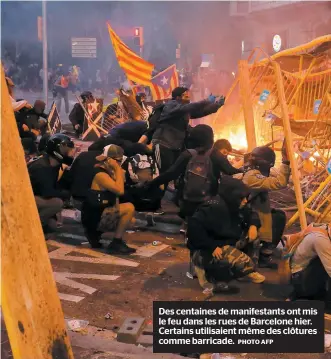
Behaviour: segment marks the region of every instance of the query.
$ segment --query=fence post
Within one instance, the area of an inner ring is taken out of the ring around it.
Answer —
[[[62,310],[43,233],[28,174],[23,151],[6,84],[4,72],[2,67],[1,72],[1,116],[2,120],[1,135],[3,140],[1,144],[2,153],[2,173],[1,190],[2,194],[1,209],[2,246],[1,251],[1,269],[2,309],[14,359],[30,358],[37,359],[73,359],[73,355],[66,329]]]
[[[283,80],[281,71],[280,66],[276,61],[273,61],[273,66],[275,74],[278,94],[282,115],[283,125],[286,142],[287,150],[290,162],[292,173],[292,177],[294,185],[295,194],[298,208],[298,212],[300,220],[301,229],[305,229],[307,226],[307,222],[305,210],[300,183],[299,173],[297,163],[294,154],[293,148],[294,148],[292,135],[289,117],[288,108],[285,96]]]
[[[239,60],[239,80],[240,96],[243,108],[245,123],[246,135],[248,147],[248,152],[251,152],[256,146],[256,139],[254,119],[254,115],[252,103],[251,94],[249,75],[249,71],[248,64],[247,60]]]

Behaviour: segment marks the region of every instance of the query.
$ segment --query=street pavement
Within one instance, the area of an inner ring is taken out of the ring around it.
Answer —
[[[219,294],[210,298],[203,294],[197,280],[190,279],[187,275],[189,267],[189,254],[184,243],[184,237],[178,233],[180,227],[159,224],[159,233],[144,225],[138,230],[127,232],[124,238],[129,245],[138,248],[137,253],[128,257],[105,255],[105,249],[97,250],[91,250],[84,235],[81,224],[73,219],[74,211],[68,210],[64,214],[63,226],[57,231],[56,240],[47,241],[48,249],[64,312],[66,318],[75,318],[89,321],[90,326],[100,328],[110,334],[108,340],[111,344],[110,351],[107,344],[104,348],[104,352],[111,351],[110,358],[116,352],[116,333],[126,317],[144,317],[148,321],[152,321],[152,307],[153,301],[163,300],[176,301],[283,301],[289,293],[289,287],[279,285],[277,272],[269,269],[260,270],[268,279],[262,284],[255,284],[234,281],[231,285],[231,290],[226,294]],[[228,359],[246,358],[251,359],[318,359],[331,358],[331,353],[323,354],[248,354],[228,355]],[[72,340],[74,345],[80,335],[76,333]],[[95,342],[95,336],[90,336],[92,349]],[[106,313],[111,313],[112,319],[105,319]],[[103,243],[105,247],[110,240],[105,239]],[[326,327],[331,329],[330,323],[326,322]],[[108,358],[107,356],[93,357],[94,358]],[[83,340],[88,344],[88,337]],[[157,240],[157,246],[152,245]],[[67,273],[61,276],[63,272]]]

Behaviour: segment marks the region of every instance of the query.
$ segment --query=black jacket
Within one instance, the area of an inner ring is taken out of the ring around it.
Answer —
[[[161,174],[150,183],[150,186],[154,186],[157,187],[161,185],[177,179],[184,176],[187,166],[192,156],[189,150],[184,150],[173,165],[165,172]],[[233,167],[225,157],[219,154],[212,152],[210,157],[212,162],[213,167],[214,181],[215,182],[213,188],[215,191],[214,195],[216,195],[217,189],[217,184],[222,174],[228,175],[232,175],[243,172],[242,171]]]
[[[192,217],[188,222],[188,246],[190,250],[205,250],[213,252],[216,247],[220,247],[226,245],[234,245],[248,230],[251,225],[255,225],[259,229],[261,224],[257,213],[251,210],[250,206],[246,206],[242,209],[239,208],[242,198],[249,194],[246,186],[241,181],[232,179],[223,179],[224,183],[220,185],[219,195],[208,201],[200,206]]]
[[[145,132],[147,129],[147,123],[144,121],[135,121],[131,122],[127,122],[119,124],[112,128],[109,132],[109,134],[111,137],[123,140],[130,141],[134,143],[138,142],[140,138]]]
[[[69,196],[68,192],[63,190],[59,189],[58,182],[59,171],[62,165],[55,166],[51,166],[48,155],[44,155],[28,164],[28,170],[33,191],[35,196],[39,196],[45,198],[68,198]]]
[[[86,198],[87,194],[91,187],[92,182],[95,174],[95,170],[94,165],[99,162],[96,160],[96,156],[100,155],[100,151],[87,151],[79,154],[75,159],[71,167],[69,173],[71,186],[71,192],[72,196],[76,199],[83,200]]]
[[[82,107],[79,103],[76,103],[71,111],[69,115],[69,120],[72,124],[74,126],[78,124],[78,125],[82,126],[84,125],[85,117],[85,113]]]
[[[207,100],[186,104],[182,104],[175,100],[172,100],[164,105],[162,112],[152,139],[154,143],[158,143],[173,150],[182,150],[187,133],[190,118],[200,118],[216,112],[222,106],[221,104],[213,103]]]

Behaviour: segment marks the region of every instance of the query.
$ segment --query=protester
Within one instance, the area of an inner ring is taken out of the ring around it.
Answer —
[[[136,102],[138,103],[142,110],[143,114],[143,119],[144,121],[148,119],[153,110],[153,107],[146,104],[146,94],[144,93],[138,93],[136,96]]]
[[[33,107],[25,100],[16,101],[14,98],[14,89],[15,85],[12,80],[8,77],[6,77],[6,82],[10,97],[12,104],[13,111],[15,112],[19,111],[23,108],[31,109]]]
[[[269,192],[273,190],[278,190],[286,187],[288,183],[290,174],[290,168],[284,139],[282,154],[282,163],[275,177],[270,175],[271,168],[274,167],[276,158],[275,153],[271,148],[264,146],[255,148],[250,155],[249,168],[243,176],[243,181],[252,191],[252,197],[250,201],[253,209],[258,212],[262,225],[259,231],[259,236],[263,245],[261,249],[259,267],[269,267],[273,268],[277,265],[272,260],[273,249],[277,246],[281,239],[286,223],[286,217],[285,212],[271,208],[269,196]]]
[[[61,176],[61,169],[63,165],[71,165],[73,159],[72,155],[74,147],[74,144],[69,137],[62,134],[55,134],[49,138],[45,149],[47,153],[28,164],[28,170],[32,187],[44,232],[46,234],[48,234],[54,230],[54,216],[63,208],[63,200],[69,198],[70,196],[69,192],[59,189],[58,182]]]
[[[71,122],[76,135],[78,137],[82,134],[84,130],[85,117],[85,113],[80,103],[76,103],[71,111],[69,115],[69,121]],[[82,93],[81,92],[80,98],[81,96],[83,107],[87,103],[93,101],[93,96],[91,92],[90,91],[86,91]]]
[[[224,139],[218,139],[214,144],[213,149],[211,155],[211,159],[213,163],[215,173],[222,173],[228,175],[232,175],[230,176],[243,172],[243,169],[238,169],[232,166],[227,157],[232,151],[232,146],[230,142],[228,140]]]
[[[173,180],[179,179],[177,188],[180,207],[180,215],[184,218],[193,214],[198,205],[209,197],[216,194],[217,188],[217,176],[214,175],[210,158],[210,150],[213,145],[213,139],[214,135],[211,127],[207,125],[198,125],[191,130],[188,141],[188,149],[183,152],[172,166],[165,172],[146,185],[150,188],[154,188],[167,183]],[[200,174],[195,172],[200,168]],[[198,161],[193,163],[194,158]]]
[[[54,84],[53,93],[53,95],[55,99],[56,106],[58,110],[59,114],[61,112],[62,100],[63,99],[65,106],[65,113],[69,115],[69,104],[68,93],[69,89],[68,89],[70,81],[70,77],[69,73],[62,68],[58,70],[59,74]]]
[[[95,158],[102,153],[102,149],[101,151],[85,151],[80,153],[75,159],[70,169],[67,173],[67,181],[70,185],[71,190],[70,191],[74,201],[74,205],[77,209],[81,210],[82,204],[86,198],[91,186],[92,181],[95,175],[95,166],[98,162]]]
[[[254,242],[257,238],[257,231],[260,226],[260,222],[257,214],[251,211],[247,206],[247,198],[250,194],[248,187],[239,180],[228,177],[223,180],[219,188],[219,195],[207,201],[200,205],[194,214],[188,221],[188,240],[187,245],[190,250],[193,263],[196,267],[205,270],[206,276],[210,281],[219,282],[228,282],[232,277],[239,278],[244,277],[250,280],[254,283],[261,283],[265,280],[264,276],[255,271],[255,265],[251,258],[236,247],[237,242],[244,236],[248,236],[249,242]]]
[[[152,142],[155,149],[155,154],[158,164],[161,173],[165,172],[176,160],[184,148],[184,144],[188,133],[189,123],[190,118],[198,118],[206,116],[216,112],[224,103],[224,99],[222,98],[215,102],[216,98],[214,96],[211,100],[206,100],[194,103],[190,103],[190,94],[187,88],[181,87],[177,87],[172,92],[172,100],[166,103],[162,109],[159,120],[157,121],[155,130],[152,138]]]
[[[289,299],[293,301],[298,299],[319,300],[323,300],[326,293],[327,283],[331,276],[331,223],[313,223],[300,233],[290,235],[285,237],[285,247],[288,251],[285,252],[289,258],[290,266],[291,283],[294,289]]]
[[[96,157],[98,163],[94,168],[95,170],[90,189],[86,199],[84,200],[82,208],[82,222],[86,232],[87,237],[92,247],[96,248],[101,246],[100,239],[101,233],[114,231],[114,237],[107,250],[111,254],[130,254],[135,252],[136,250],[127,246],[123,238],[125,232],[132,222],[134,215],[134,206],[130,203],[119,203],[119,197],[124,194],[124,173],[121,167],[124,151],[119,147],[115,145],[109,145],[104,148],[103,154]]]
[[[152,155],[152,151],[141,154],[140,151],[141,144],[133,144],[130,149],[132,156],[128,157],[123,164],[122,167],[125,171],[126,175],[124,201],[128,201],[134,204],[137,211],[157,211],[160,207],[160,202],[163,196],[163,192],[160,188],[156,187],[149,189],[144,188],[143,184],[159,176],[159,171],[156,163]]]
[[[109,131],[109,135],[113,138],[121,139],[127,141],[134,143],[138,142],[141,137],[145,132],[147,129],[147,125],[146,121],[134,121],[130,122],[126,122],[119,124],[115,126]]]

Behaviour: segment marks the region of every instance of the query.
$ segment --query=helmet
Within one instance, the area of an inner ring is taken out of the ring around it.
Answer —
[[[276,156],[274,151],[270,148],[266,146],[260,146],[262,147],[257,147],[251,152],[250,159],[250,163],[253,168],[259,169],[262,174],[268,177],[270,173],[270,169],[275,165]]]
[[[61,146],[65,146],[70,148],[74,148],[74,142],[67,136],[63,134],[58,133],[51,136],[47,142],[45,148],[46,152],[49,156],[53,157],[59,161],[60,163],[64,163],[68,165],[71,165],[73,161],[73,157],[69,156],[61,151]]]

